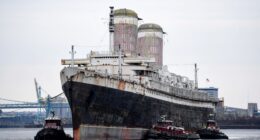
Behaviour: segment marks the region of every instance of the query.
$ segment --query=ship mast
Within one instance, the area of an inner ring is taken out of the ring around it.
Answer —
[[[110,33],[109,38],[110,44],[109,49],[110,53],[113,53],[114,51],[114,10],[113,12],[114,7],[112,5],[110,8],[110,13],[109,18],[110,16],[109,21],[109,31]]]
[[[119,53],[118,60],[119,64],[118,67],[119,65],[118,71],[119,79],[123,78],[122,77],[122,65],[121,58],[122,60],[121,55],[121,48],[119,43]]]
[[[198,84],[197,71],[198,73],[197,63],[195,63],[194,67],[195,65],[195,70],[194,68],[195,72],[195,89],[198,89]]]
[[[74,46],[72,44],[71,49],[71,53],[70,51],[71,55],[71,67],[74,67],[74,55],[76,52],[74,50]]]

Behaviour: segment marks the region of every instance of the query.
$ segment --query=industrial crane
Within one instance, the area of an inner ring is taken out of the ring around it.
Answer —
[[[52,97],[48,94],[47,93],[47,97],[43,98],[42,95],[42,91],[44,91],[41,86],[40,87],[36,80],[37,79],[34,79],[36,91],[37,99],[37,101],[40,106],[40,108],[38,110],[38,114],[40,115],[42,111],[41,107],[42,108],[45,108],[46,114],[45,118],[46,117],[48,117],[51,111],[55,108],[67,108],[69,107],[68,103],[64,103],[54,102],[54,100],[58,97],[64,93],[61,93],[53,97]],[[39,119],[43,120],[40,118],[39,118]]]

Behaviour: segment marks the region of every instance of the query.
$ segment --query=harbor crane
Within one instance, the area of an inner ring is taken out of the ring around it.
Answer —
[[[4,98],[0,97],[1,102],[2,101],[8,102],[10,103],[0,104],[0,110],[7,109],[33,109],[33,108],[37,109],[37,114],[35,122],[40,123],[44,120],[44,118],[48,117],[51,111],[55,109],[65,108],[69,108],[69,104],[66,102],[56,101],[56,99],[62,95],[64,94],[62,93],[52,97],[48,94],[47,95],[45,98],[41,96],[44,90],[42,88],[34,78],[37,100],[37,102],[30,102],[14,100]],[[45,112],[45,116],[43,115]]]

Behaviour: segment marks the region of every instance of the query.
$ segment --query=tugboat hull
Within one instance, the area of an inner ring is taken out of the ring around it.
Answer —
[[[200,136],[197,134],[184,134],[172,135],[161,133],[154,131],[148,131],[146,136],[144,137],[147,139],[190,139],[188,140],[195,139],[200,139]]]
[[[60,140],[58,139],[63,140],[71,140],[74,139],[69,136],[67,136],[63,130],[59,130],[51,128],[44,128],[38,132],[34,139],[35,140]]]
[[[219,131],[206,129],[201,129],[203,130],[198,130],[197,132],[200,136],[201,139],[228,139],[228,136],[223,133]]]

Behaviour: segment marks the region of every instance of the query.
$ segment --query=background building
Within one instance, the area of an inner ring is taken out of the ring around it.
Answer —
[[[208,87],[210,88],[199,88],[199,90],[204,91],[208,93],[209,97],[214,98],[218,98],[218,88],[212,87]]]
[[[251,117],[253,117],[255,113],[257,113],[258,112],[257,103],[248,103],[248,115]]]

